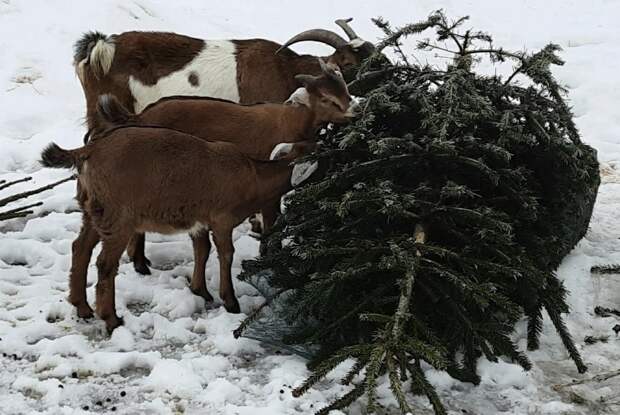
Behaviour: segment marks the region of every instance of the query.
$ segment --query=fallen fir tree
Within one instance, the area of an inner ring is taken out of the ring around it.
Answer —
[[[311,157],[322,165],[324,172],[286,198],[285,211],[271,234],[266,237],[264,255],[246,262],[241,277],[254,285],[268,298],[269,306],[254,312],[235,333],[299,351],[310,358],[311,376],[292,393],[301,395],[347,359],[355,363],[341,381],[350,387],[349,392],[316,413],[327,414],[331,409],[344,408],[365,394],[368,414],[377,411],[376,386],[384,374],[403,414],[411,410],[405,393],[426,394],[437,415],[447,413],[423,370],[430,365],[462,381],[479,383],[475,365],[482,355],[493,362],[503,356],[529,370],[531,363],[510,337],[518,320],[528,319],[527,349],[537,349],[545,310],[580,373],[587,370],[563,321],[562,313],[567,313],[566,292],[553,270],[586,232],[600,180],[595,150],[581,142],[560,86],[551,74],[550,66],[562,64],[555,44],[534,53],[513,53],[494,47],[488,34],[459,29],[465,18],[452,23],[439,11],[424,22],[393,30],[385,21],[375,20],[387,35],[377,50],[393,47],[401,59],[393,66],[377,56],[365,62],[351,88],[364,98],[360,116],[354,123],[325,132],[318,152]],[[444,68],[414,64],[402,50],[401,39],[430,28],[436,31],[440,44],[422,40],[417,47],[452,57]],[[507,77],[482,75],[474,71],[482,56],[495,62],[514,61],[514,73]]]

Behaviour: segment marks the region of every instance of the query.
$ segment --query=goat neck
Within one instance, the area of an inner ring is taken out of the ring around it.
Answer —
[[[258,199],[263,202],[278,199],[287,192],[292,189],[291,181],[291,177],[293,169],[293,160],[287,158],[274,161],[255,161],[256,177],[256,186]]]

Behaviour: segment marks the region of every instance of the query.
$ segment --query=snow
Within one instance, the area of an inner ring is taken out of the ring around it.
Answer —
[[[480,387],[459,382],[426,366],[426,373],[453,414],[583,414],[620,412],[620,377],[566,386],[573,381],[620,369],[620,341],[610,329],[619,322],[617,317],[594,317],[593,306],[620,307],[620,280],[617,275],[595,277],[588,272],[592,265],[620,262],[620,225],[616,213],[620,208],[620,84],[615,80],[620,70],[620,31],[617,24],[620,2],[608,0],[567,0],[500,2],[491,0],[345,1],[315,1],[301,13],[298,4],[273,0],[256,2],[228,1],[223,3],[157,0],[77,2],[54,0],[0,1],[0,178],[10,180],[32,175],[33,180],[11,188],[18,192],[67,177],[70,172],[41,168],[37,161],[42,148],[52,140],[68,148],[80,146],[83,134],[84,97],[71,65],[73,42],[85,31],[167,30],[212,39],[264,37],[282,42],[302,30],[317,27],[339,30],[332,22],[335,18],[354,17],[353,26],[362,37],[375,42],[382,34],[368,19],[381,15],[396,26],[421,19],[440,6],[451,16],[471,15],[469,26],[492,33],[496,44],[512,49],[537,49],[552,41],[561,45],[566,65],[555,69],[556,76],[569,89],[569,100],[584,140],[598,149],[603,166],[603,181],[588,234],[557,270],[570,292],[571,313],[565,320],[590,370],[579,376],[548,319],[544,325],[540,350],[529,354],[535,366],[528,373],[508,362],[479,361]],[[124,256],[117,279],[116,304],[126,324],[108,337],[101,321],[81,321],[66,300],[72,242],[80,228],[81,216],[73,199],[76,184],[69,182],[35,197],[45,203],[30,221],[15,220],[0,224],[0,355],[0,413],[72,414],[117,412],[131,414],[304,414],[313,412],[348,389],[335,381],[336,373],[298,399],[289,392],[308,375],[304,360],[248,339],[235,340],[231,333],[244,316],[227,314],[223,308],[205,311],[203,300],[190,294],[188,279],[192,271],[192,251],[187,236],[148,235],[147,252],[154,264],[152,276],[139,276]],[[250,236],[247,222],[235,231],[234,275],[240,271],[241,260],[257,255],[258,243]],[[253,310],[262,301],[250,285],[234,281],[243,313]],[[213,253],[207,265],[208,289],[216,294],[219,283],[217,255]],[[294,46],[294,50],[327,55],[329,47],[305,42]],[[387,382],[380,384],[378,396],[384,405],[395,405]],[[96,270],[93,260],[88,275],[88,298],[93,304]],[[411,398],[418,413],[432,413],[425,398]],[[513,339],[525,349],[525,323],[520,323]],[[585,335],[609,336],[607,343],[584,344]],[[418,55],[418,60],[446,61],[440,56]],[[347,413],[359,413],[362,405],[358,402]],[[497,70],[485,64],[484,71]]]

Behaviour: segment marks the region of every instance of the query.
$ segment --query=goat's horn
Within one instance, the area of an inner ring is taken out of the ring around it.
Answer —
[[[343,29],[342,30],[346,33],[349,38],[350,41],[359,38],[359,37],[355,32],[349,25],[350,24],[347,24],[353,20],[353,18],[349,18],[345,19],[338,19],[334,22]]]
[[[322,29],[312,29],[300,33],[290,39],[275,52],[277,53],[295,43],[306,41],[314,41],[324,43],[337,49],[346,45],[347,41],[337,34],[331,31]]]

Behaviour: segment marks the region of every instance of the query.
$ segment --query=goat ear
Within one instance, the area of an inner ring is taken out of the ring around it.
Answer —
[[[295,75],[295,79],[298,83],[307,88],[313,86],[315,82],[315,77],[311,75],[303,74],[297,74],[299,75]]]
[[[283,158],[287,156],[294,148],[294,144],[292,143],[280,143],[275,146],[270,155],[270,160],[278,160]]]
[[[330,71],[330,67],[324,62],[322,58],[319,57],[318,59],[321,70],[324,73],[329,73]]]
[[[318,59],[322,73],[331,77],[332,77],[341,71],[339,67],[336,63],[330,62],[327,63],[320,58],[318,58]]]

